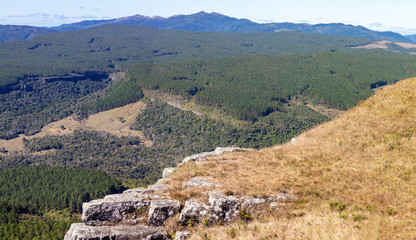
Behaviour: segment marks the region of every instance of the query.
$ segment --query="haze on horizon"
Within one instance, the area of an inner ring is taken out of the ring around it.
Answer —
[[[258,23],[275,22],[288,22],[316,24],[321,23],[340,23],[356,25],[361,25],[370,29],[380,31],[394,31],[404,35],[416,34],[416,16],[413,12],[416,7],[416,2],[411,0],[402,0],[394,2],[387,0],[298,0],[289,1],[275,0],[260,0],[256,1],[240,0],[213,0],[209,1],[201,0],[128,0],[111,1],[107,0],[90,0],[86,1],[78,0],[64,0],[60,1],[46,0],[35,1],[27,0],[17,0],[15,1],[7,1],[0,10],[0,24],[27,25],[48,27],[86,20],[110,19],[135,15],[156,16],[168,17],[180,14],[193,14],[201,11],[210,12],[217,12],[232,17],[245,18]]]

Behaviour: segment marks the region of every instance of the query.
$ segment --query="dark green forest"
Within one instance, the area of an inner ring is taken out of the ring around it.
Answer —
[[[27,79],[19,84],[19,89],[5,93],[0,94],[1,105],[0,106],[0,139],[9,139],[17,137],[19,134],[32,135],[38,132],[42,127],[51,122],[56,121],[69,116],[79,111],[78,108],[81,101],[85,105],[88,99],[90,103],[96,99],[83,98],[106,88],[110,83],[105,80],[94,80],[90,78],[76,81],[72,79],[52,79],[48,80],[36,78],[32,79]],[[105,74],[104,77],[109,76]]]
[[[37,164],[70,168],[74,167],[92,170],[97,169],[104,171],[114,177],[128,179],[136,179],[136,185],[148,185],[160,178],[163,168],[174,166],[186,156],[205,151],[212,151],[218,146],[229,146],[233,145],[241,147],[260,148],[282,143],[311,127],[330,119],[306,107],[297,105],[287,106],[281,111],[271,114],[255,124],[248,124],[244,126],[236,127],[219,120],[215,120],[207,118],[202,118],[190,112],[183,111],[159,101],[148,103],[145,111],[138,116],[132,128],[143,131],[147,139],[154,141],[153,147],[145,147],[138,137],[117,137],[108,133],[93,131],[75,131],[72,135],[48,136],[23,141],[28,153],[0,155],[0,168],[9,168]],[[39,153],[46,150],[53,150],[48,152]]]
[[[142,26],[118,26],[106,25],[85,30],[72,32],[53,33],[45,35],[38,35],[31,40],[0,43],[0,86],[12,87],[20,79],[30,76],[53,76],[68,75],[72,73],[83,73],[89,71],[101,71],[112,72],[125,69],[133,63],[147,63],[170,62],[193,59],[210,58],[245,55],[264,54],[272,55],[294,53],[305,53],[345,49],[348,46],[371,42],[371,40],[351,37],[333,36],[295,32],[238,34],[163,30]]]
[[[70,169],[41,166],[33,166],[8,169],[0,169],[0,239],[63,239],[64,235],[71,223],[79,221],[77,214],[81,213],[81,207],[83,202],[98,198],[101,198],[108,194],[121,192],[125,189],[120,182],[99,171],[89,171],[81,169]]]
[[[247,56],[151,65],[139,65],[131,68],[125,77],[148,89],[157,89],[174,94],[189,97],[199,104],[221,107],[238,119],[254,121],[280,109],[294,97],[299,96],[307,101],[342,110],[348,109],[356,105],[359,101],[367,98],[374,94],[373,88],[384,85],[393,83],[401,79],[415,76],[416,64],[416,58],[409,56],[383,56],[372,54],[329,52],[310,54],[299,54],[279,56]]]
[[[36,36],[33,40],[0,43],[0,96],[2,104],[0,108],[0,139],[12,139],[20,134],[33,135],[50,122],[59,120],[73,114],[86,117],[90,114],[120,106],[138,100],[141,95],[140,90],[130,83],[118,85],[107,91],[110,83],[108,75],[114,72],[125,71],[131,64],[173,62],[194,59],[200,59],[259,54],[275,55],[293,53],[310,53],[320,51],[348,51],[350,46],[370,42],[366,39],[293,32],[242,34],[229,34],[225,33],[176,31],[162,30],[141,26],[103,26],[82,31],[56,33]]]

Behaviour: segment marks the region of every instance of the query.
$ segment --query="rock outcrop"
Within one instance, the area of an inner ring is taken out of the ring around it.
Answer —
[[[80,223],[76,223],[71,225],[71,227],[65,236],[65,239],[84,240],[102,240],[106,239],[110,240],[136,240],[140,239],[147,240],[160,240],[171,239],[169,235],[164,231],[163,227],[155,227],[139,225],[131,225],[105,226],[88,226],[84,224]]]
[[[209,152],[205,152],[192,155],[185,158],[179,165],[179,166],[185,163],[192,161],[199,161],[208,157],[212,157],[219,156],[223,155],[223,154],[228,152],[243,151],[247,151],[251,150],[246,148],[232,147],[218,147],[214,150],[216,151]]]
[[[147,188],[129,189],[120,194],[108,195],[102,199],[94,200],[83,204],[82,223],[72,224],[70,229],[65,236],[65,240],[86,240],[121,239],[125,240],[142,239],[172,239],[172,236],[167,233],[164,228],[165,222],[176,216],[179,224],[185,227],[200,223],[207,225],[228,223],[237,220],[247,220],[251,214],[265,207],[279,206],[282,202],[290,200],[295,196],[280,194],[274,197],[262,198],[227,196],[215,189],[221,185],[213,183],[202,177],[194,177],[185,183],[186,188],[200,187],[207,188],[208,204],[196,199],[187,199],[183,205],[178,201],[167,197],[167,186],[162,179]],[[213,152],[194,155],[184,159],[183,163],[190,161],[200,161],[209,156],[218,156],[224,153],[239,150],[245,151],[248,149],[232,148],[218,148]],[[188,231],[179,231],[174,234],[176,239],[185,239],[192,234]],[[165,181],[176,168],[170,168],[163,171]]]
[[[188,189],[194,187],[210,188],[221,187],[221,185],[213,183],[207,180],[206,178],[202,177],[196,177],[192,178],[188,181],[185,184],[186,188]]]

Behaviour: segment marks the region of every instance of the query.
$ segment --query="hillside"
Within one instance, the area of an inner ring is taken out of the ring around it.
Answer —
[[[268,23],[262,24],[251,21],[247,19],[238,19],[214,12],[212,13],[200,12],[195,14],[185,15],[176,15],[168,18],[158,17],[149,17],[141,15],[137,15],[115,19],[95,21],[86,21],[54,27],[52,29],[58,31],[72,31],[84,29],[104,24],[121,25],[140,25],[153,27],[161,29],[183,30],[190,31],[206,31],[236,33],[276,32],[285,31],[296,31],[308,33],[314,33],[345,36],[350,36],[373,39],[374,40],[385,40],[399,42],[412,42],[413,40],[397,33],[389,32],[381,32],[370,30],[364,27],[343,24],[339,23],[325,24],[314,24],[316,25],[291,23],[286,22],[282,23]]]
[[[31,40],[0,43],[0,98],[3,103],[0,107],[0,139],[16,138],[19,134],[33,135],[50,122],[58,121],[75,113],[84,117],[97,112],[137,101],[141,96],[139,88],[130,82],[125,82],[112,88],[113,95],[106,97],[107,87],[115,82],[108,78],[111,73],[125,70],[131,65],[144,63],[149,64],[234,56],[263,54],[272,55],[295,53],[310,53],[320,51],[347,51],[351,45],[367,44],[369,40],[348,37],[332,36],[294,32],[282,33],[237,34],[202,32],[193,32],[162,30],[141,26],[111,26],[107,25],[77,32],[68,32],[40,35]],[[122,95],[123,101],[115,98]]]
[[[293,54],[281,56],[249,56],[170,63],[164,64],[140,65],[130,68],[125,77],[146,89],[158,89],[162,91],[191,98],[199,104],[215,106],[223,109],[236,118],[243,120],[256,121],[275,112],[284,111],[283,106],[297,98],[304,102],[318,103],[328,107],[343,110],[353,107],[361,100],[365,99],[372,95],[374,88],[393,83],[399,80],[413,76],[413,71],[416,67],[416,58],[404,55],[388,56],[356,52],[352,53],[332,52],[320,52],[312,54]]]
[[[325,123],[297,137],[295,142],[253,152],[229,154],[222,157],[212,159],[206,164],[189,163],[181,167],[170,176],[171,196],[182,197],[197,196],[198,192],[183,189],[183,183],[196,175],[206,177],[211,181],[222,185],[221,191],[235,195],[274,196],[280,192],[287,192],[299,197],[294,201],[282,207],[278,212],[254,217],[254,221],[249,223],[237,223],[226,226],[208,228],[201,226],[194,228],[192,239],[362,239],[414,239],[416,235],[415,223],[416,223],[414,190],[416,183],[414,154],[416,138],[414,134],[416,111],[415,77],[388,87],[331,122]]]
[[[56,31],[55,30],[39,27],[28,26],[16,25],[0,25],[0,42],[12,41],[19,40],[28,40],[32,39],[35,35],[42,34],[52,33]]]

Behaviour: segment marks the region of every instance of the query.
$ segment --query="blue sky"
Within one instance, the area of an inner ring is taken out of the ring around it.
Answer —
[[[390,30],[406,34],[416,34],[416,1],[412,0],[318,0],[253,0],[249,1],[243,0],[111,0],[19,0],[0,0],[4,2],[0,10],[0,24],[13,24],[39,26],[55,26],[65,23],[76,22],[89,19],[108,19],[139,14],[149,16],[158,16],[167,17],[178,14],[190,14],[202,11],[219,13],[238,18],[246,18],[256,22],[302,22],[314,24],[339,22],[356,25],[361,25],[371,29],[383,31]]]

